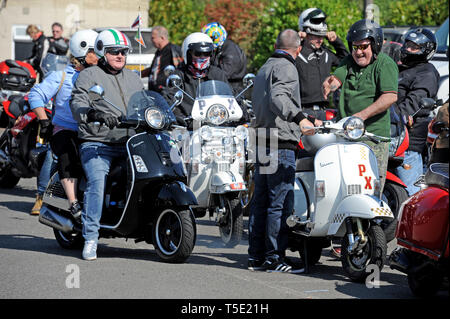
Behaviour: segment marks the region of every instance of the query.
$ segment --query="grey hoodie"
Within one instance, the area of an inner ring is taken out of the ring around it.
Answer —
[[[125,68],[119,73],[115,75],[104,71],[100,66],[93,66],[81,71],[74,86],[70,105],[74,119],[79,123],[78,136],[82,141],[90,141],[110,143],[125,143],[129,135],[135,134],[129,130],[116,128],[110,129],[104,125],[98,126],[87,122],[87,113],[92,109],[103,112],[112,114],[118,117],[122,115],[126,115],[126,108],[130,98],[135,92],[144,90],[143,85],[138,75],[134,72]],[[104,97],[122,110],[123,114],[101,99],[92,100],[89,95],[89,89],[96,84],[102,86],[105,93]]]
[[[301,132],[299,126],[299,122],[305,117],[301,111],[300,88],[298,73],[294,63],[294,59],[289,55],[275,52],[266,62],[261,68],[255,78],[252,96],[252,103],[256,118],[252,126],[256,128],[266,128],[266,137],[278,138],[279,147],[284,148],[281,144],[289,144],[295,146],[300,139]],[[277,127],[278,130],[269,130]]]

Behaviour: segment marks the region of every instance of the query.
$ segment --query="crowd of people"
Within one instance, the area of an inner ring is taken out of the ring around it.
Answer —
[[[309,8],[299,15],[298,30],[287,29],[280,32],[274,45],[275,50],[256,75],[251,98],[255,116],[253,128],[267,130],[265,136],[277,139],[277,150],[271,149],[268,142],[257,146],[264,155],[278,153],[277,169],[268,174],[265,169],[267,163],[256,158],[254,200],[250,205],[249,230],[248,269],[290,272],[296,271],[285,255],[288,238],[286,219],[292,211],[294,203],[293,192],[296,160],[300,155],[297,146],[301,134],[314,135],[313,126],[321,125],[325,117],[325,109],[330,107],[330,94],[338,95],[337,103],[338,117],[357,116],[365,122],[367,131],[386,138],[390,138],[390,108],[394,107],[409,130],[410,146],[405,155],[405,162],[413,166],[412,170],[398,169],[398,173],[407,185],[409,196],[418,190],[412,185],[423,172],[422,154],[427,130],[425,119],[430,115],[426,111],[418,112],[420,99],[424,97],[436,98],[439,74],[429,61],[436,50],[436,39],[431,31],[424,28],[409,30],[396,61],[386,54],[382,29],[376,22],[363,19],[354,23],[347,33],[348,52],[343,41],[326,25],[326,13],[317,8]],[[85,243],[82,256],[86,260],[96,260],[96,254],[106,177],[113,159],[126,155],[124,144],[129,132],[116,126],[121,113],[103,100],[95,99],[87,93],[93,85],[98,84],[105,88],[105,97],[125,113],[128,100],[133,93],[145,89],[138,74],[126,68],[126,58],[131,46],[127,37],[120,31],[111,28],[98,33],[91,30],[77,31],[69,40],[62,37],[63,27],[55,22],[52,26],[53,37],[46,38],[36,26],[31,25],[26,29],[34,43],[32,55],[28,60],[40,75],[40,83],[34,86],[29,95],[30,105],[40,122],[40,136],[50,143],[51,150],[38,179],[38,194],[31,214],[39,214],[44,188],[49,178],[51,166],[56,165],[74,217],[82,222]],[[243,50],[227,36],[226,27],[216,21],[205,25],[200,31],[187,35],[181,47],[170,42],[168,29],[160,25],[152,28],[152,42],[157,50],[151,66],[141,72],[141,77],[148,77],[148,88],[171,102],[175,89],[166,87],[167,76],[163,70],[172,64],[181,78],[184,91],[194,97],[200,82],[214,79],[229,83],[235,91],[241,90],[243,77],[246,73],[247,58]],[[70,54],[70,64],[62,71],[53,72],[44,77],[40,68],[40,60],[48,52],[58,55]],[[385,180],[389,153],[389,142],[375,143],[368,141],[377,158],[382,189]],[[181,119],[191,115],[193,100],[183,99],[182,104],[173,111]],[[87,183],[82,206],[76,195],[77,183],[84,170]],[[52,119],[48,118],[43,108],[52,98],[54,105]],[[273,136],[268,132],[276,128],[277,135]],[[59,159],[54,164],[52,153]],[[448,102],[446,119],[448,126]],[[105,125],[96,126],[94,121]],[[331,47],[324,44],[325,38]]]

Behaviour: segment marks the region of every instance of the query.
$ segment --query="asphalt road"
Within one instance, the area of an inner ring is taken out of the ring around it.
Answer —
[[[89,262],[81,260],[81,251],[65,250],[58,245],[50,228],[39,223],[37,217],[28,215],[34,201],[36,179],[21,179],[13,190],[0,189],[0,299],[33,298],[70,298],[94,298],[207,299],[332,299],[336,298],[349,299],[408,299],[413,298],[407,285],[406,276],[385,266],[381,274],[379,287],[369,288],[364,284],[353,283],[346,278],[341,268],[341,263],[330,255],[328,249],[324,250],[319,264],[312,268],[310,274],[292,274],[253,272],[247,271],[247,230],[241,244],[231,249],[224,248],[221,243],[217,227],[207,217],[198,220],[198,237],[193,253],[185,264],[169,264],[161,262],[152,246],[143,242],[135,244],[134,240],[116,239],[99,239],[98,260]],[[436,298],[448,298],[447,291],[441,291]],[[388,254],[395,248],[395,241],[389,244]],[[299,259],[298,253],[288,252],[289,256]]]

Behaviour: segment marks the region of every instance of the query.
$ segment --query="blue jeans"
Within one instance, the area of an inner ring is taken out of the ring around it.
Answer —
[[[248,253],[250,258],[261,260],[267,259],[269,257],[284,257],[288,244],[288,237],[289,231],[286,221],[287,217],[292,213],[294,205],[295,160],[295,153],[293,150],[281,149],[273,153],[278,156],[278,163],[276,172],[271,174],[264,174],[264,165],[257,160],[254,179],[255,183],[255,188],[252,202],[250,207],[249,226],[249,246]]]
[[[101,215],[103,206],[106,178],[109,172],[113,158],[122,158],[126,156],[126,150],[124,145],[111,146],[98,142],[85,142],[80,145],[80,155],[83,168],[87,181],[87,185],[84,194],[84,204],[82,213],[83,231],[83,236],[86,241],[91,240],[98,241]]]
[[[37,191],[38,195],[43,195],[46,189],[48,183],[50,179],[51,171],[53,166],[57,164],[54,162],[52,152],[49,146],[44,161],[39,173],[37,177]]]
[[[407,191],[410,197],[421,189],[419,187],[412,185],[418,180],[419,176],[423,174],[423,163],[421,154],[417,152],[407,150],[405,153],[404,164],[408,164],[412,167],[406,171],[402,166],[397,167],[396,170],[397,176],[404,182],[407,187]]]

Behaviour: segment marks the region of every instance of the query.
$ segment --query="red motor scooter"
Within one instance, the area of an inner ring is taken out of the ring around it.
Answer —
[[[399,221],[396,231],[397,240],[399,247],[390,254],[390,267],[408,275],[409,286],[414,295],[422,297],[428,297],[433,295],[439,290],[444,277],[449,277],[449,163],[433,163],[429,168],[424,178],[424,184],[428,186],[409,198],[400,208]]]

